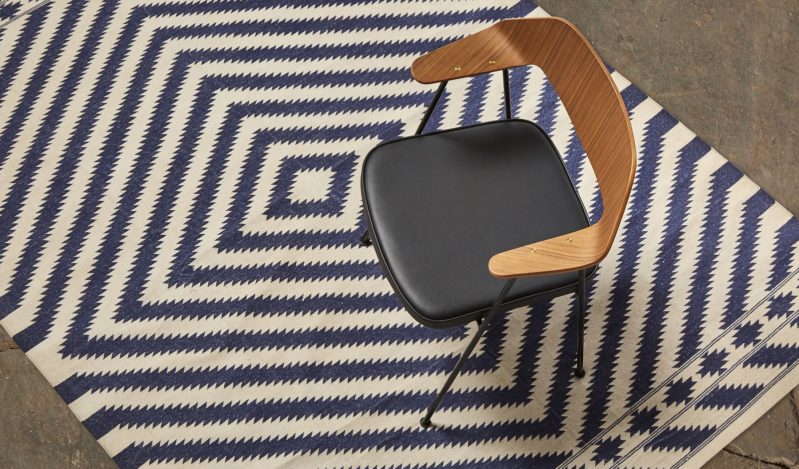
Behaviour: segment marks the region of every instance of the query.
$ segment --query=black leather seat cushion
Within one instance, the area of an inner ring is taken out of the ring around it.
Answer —
[[[373,149],[365,160],[362,177],[363,197],[375,247],[392,284],[413,316],[422,323],[436,327],[445,327],[473,320],[487,311],[504,283],[491,276],[487,266],[490,257],[502,251],[586,227],[588,222],[583,206],[566,172],[559,154],[543,130],[531,122],[513,119],[421,135],[386,143]],[[513,288],[507,300],[513,300],[575,284],[578,275],[572,273],[520,279]]]

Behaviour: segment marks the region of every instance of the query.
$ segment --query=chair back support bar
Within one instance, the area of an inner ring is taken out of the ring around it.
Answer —
[[[551,274],[588,268],[600,262],[608,254],[621,221],[632,186],[636,162],[636,148],[625,105],[603,62],[578,29],[561,18],[505,19],[482,31],[444,46],[416,59],[412,66],[413,78],[422,83],[435,83],[531,64],[540,67],[551,82],[563,102],[597,177],[603,202],[602,218],[595,224],[584,229],[496,254],[489,262],[489,269],[495,277],[506,278]]]

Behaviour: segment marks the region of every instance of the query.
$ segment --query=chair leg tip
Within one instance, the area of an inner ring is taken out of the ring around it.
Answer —
[[[365,231],[361,237],[360,240],[360,245],[363,246],[371,246],[372,244],[368,231]]]
[[[574,373],[576,377],[581,378],[585,376],[585,370],[582,368],[579,368],[575,369]]]
[[[420,421],[421,426],[426,429],[431,427],[432,425],[432,423],[430,419],[425,417],[423,417]]]

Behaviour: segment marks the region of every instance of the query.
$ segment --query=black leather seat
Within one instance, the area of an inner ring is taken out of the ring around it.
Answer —
[[[393,286],[413,316],[423,324],[435,327],[447,327],[479,318],[489,310],[504,281],[491,276],[487,267],[489,258],[499,252],[580,229],[589,225],[584,208],[566,172],[559,154],[543,130],[529,121],[513,119],[420,135],[386,143],[373,149],[365,159],[362,177],[364,203],[378,255]],[[516,282],[506,301],[516,300],[576,284],[578,275],[574,273],[523,278]]]

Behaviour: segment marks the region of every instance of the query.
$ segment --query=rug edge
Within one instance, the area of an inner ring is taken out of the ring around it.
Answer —
[[[794,389],[799,386],[799,365],[795,367],[759,398],[755,400],[753,404],[715,437],[709,440],[707,444],[700,450],[681,464],[672,467],[687,467],[690,462],[692,467],[702,467],[739,436],[762,418],[782,399]]]

